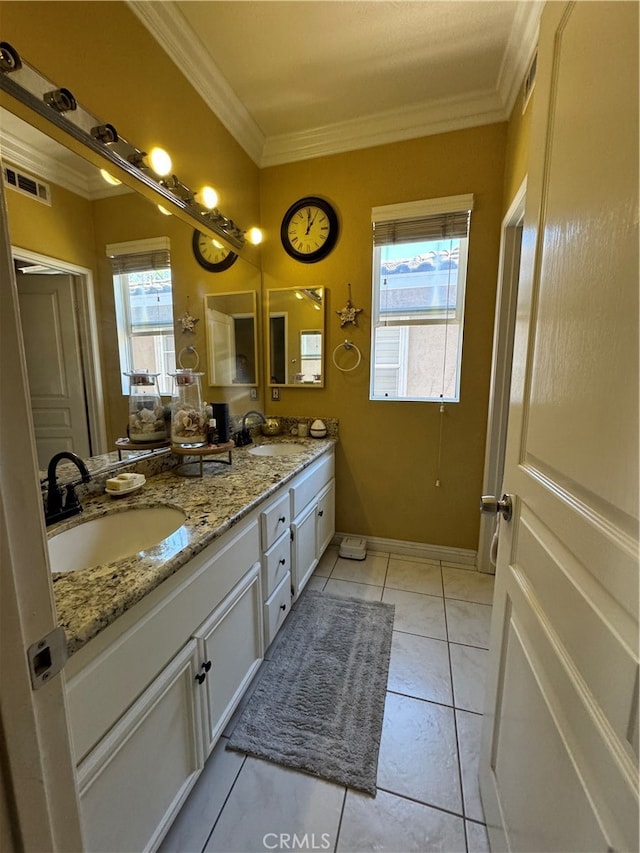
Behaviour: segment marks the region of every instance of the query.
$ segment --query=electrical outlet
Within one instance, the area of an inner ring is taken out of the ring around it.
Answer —
[[[271,390],[271,397],[272,401],[280,401],[280,389],[277,387],[273,387]]]
[[[251,387],[253,388],[250,388],[249,396],[250,400],[255,401],[258,399],[258,389],[255,387]]]

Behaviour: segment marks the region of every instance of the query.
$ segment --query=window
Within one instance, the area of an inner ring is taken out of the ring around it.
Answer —
[[[473,195],[466,195],[373,208],[373,242],[372,350],[370,399],[457,402],[459,397],[468,237]]]
[[[172,290],[169,244],[168,238],[155,238],[147,240],[108,245],[106,249],[111,261],[114,289],[122,390],[123,394],[129,394],[129,380],[125,374],[134,369],[145,369],[158,374],[158,388],[161,394],[170,394],[172,389],[169,373],[175,371],[175,353]]]

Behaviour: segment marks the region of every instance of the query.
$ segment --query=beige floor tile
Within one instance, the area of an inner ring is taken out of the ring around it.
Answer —
[[[463,795],[465,810],[465,817],[485,823],[485,818],[480,796],[478,773],[482,724],[482,716],[464,711],[456,710],[456,717],[461,768]]]
[[[406,796],[423,803],[461,814],[461,796],[459,779],[458,756],[452,708],[389,693],[386,701],[378,768],[378,787],[395,794]]]
[[[394,630],[442,640],[446,640],[446,629],[444,603],[441,597],[409,592],[385,587],[382,600],[395,606]]]
[[[459,599],[478,603],[491,605],[493,600],[494,584],[494,576],[479,572],[473,569],[455,568],[443,563],[442,570],[445,598]]]
[[[388,559],[387,555],[377,555],[367,554],[364,560],[351,560],[338,557],[331,574],[331,579],[373,584],[380,586],[384,585],[387,569]]]
[[[305,588],[323,591],[327,581],[327,576],[319,576],[315,574],[310,578],[305,587]]]
[[[465,827],[467,835],[468,849],[468,853],[491,853],[486,826],[481,824],[465,821]]]
[[[315,570],[314,571],[314,575],[328,577],[331,573],[338,558],[338,546],[329,545],[321,557]]]
[[[227,738],[221,738],[206,763],[202,772],[170,829],[159,848],[159,853],[186,853],[186,851],[201,851],[245,760],[245,756],[239,753],[226,750]]]
[[[448,637],[450,642],[458,643],[487,649],[489,645],[489,638],[492,607],[488,605],[450,599],[445,599]]]
[[[450,653],[453,683],[454,703],[457,708],[482,714],[484,709],[484,693],[486,670],[488,659],[488,650],[450,643],[449,647]]]
[[[443,595],[441,571],[439,565],[423,562],[414,562],[401,558],[390,558],[385,587],[420,593],[439,596]]]
[[[399,632],[394,630],[393,635],[387,690],[417,698],[449,705],[453,704],[452,687],[447,644],[442,641]]]
[[[388,851],[392,853],[423,853],[428,850],[432,853],[465,853],[464,823],[462,819],[444,812],[379,790],[375,799],[349,789],[347,796],[341,824],[337,853],[363,853],[367,851]]]
[[[331,578],[326,582],[323,592],[331,594],[357,598],[369,601],[380,601],[382,597],[383,587],[365,583],[361,583],[338,580]]]
[[[247,757],[218,822],[204,850],[210,853],[247,853],[251,851],[265,851],[272,844],[276,850],[282,849],[279,836],[286,833],[290,839],[294,834],[321,839],[326,832],[330,851],[335,847],[340,816],[346,788],[264,761]]]

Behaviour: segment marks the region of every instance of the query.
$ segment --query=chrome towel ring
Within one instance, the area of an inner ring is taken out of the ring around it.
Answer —
[[[362,357],[361,353],[356,344],[346,339],[343,343],[341,343],[334,349],[332,357],[333,362],[337,369],[343,372],[350,372],[356,369],[360,364]],[[354,350],[356,355],[356,361],[352,366],[347,368],[343,367],[337,362],[336,357],[337,352],[342,349],[349,351]]]

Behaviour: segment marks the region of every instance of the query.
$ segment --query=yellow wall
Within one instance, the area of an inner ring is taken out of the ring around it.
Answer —
[[[324,389],[281,389],[281,403],[267,403],[269,415],[286,414],[316,417],[331,416],[340,418],[340,442],[337,453],[337,529],[350,533],[474,549],[477,545],[479,518],[477,509],[482,477],[504,171],[507,124],[498,124],[264,169],[261,175],[262,223],[265,233],[263,271],[264,287],[327,287],[327,338]],[[439,426],[438,404],[369,401],[371,285],[371,210],[372,206],[474,192],[476,200],[471,226],[461,396],[461,403],[446,406],[439,489],[435,484]],[[284,252],[278,235],[282,216],[293,201],[310,194],[322,195],[333,203],[340,218],[341,234],[336,248],[324,261],[310,265],[297,263]],[[347,337],[355,342],[363,353],[362,365],[352,373],[339,373],[330,360],[335,347]],[[341,328],[336,312],[347,303],[347,282],[352,283],[352,301],[363,310],[356,327]]]
[[[324,389],[281,389],[281,403],[266,403],[269,414],[339,418],[337,528],[350,533],[475,549],[478,531],[477,501],[481,489],[501,216],[525,174],[530,106],[523,117],[515,106],[511,122],[476,128],[260,170],[254,165],[124,3],[14,2],[2,4],[3,38],[14,44],[21,54],[56,82],[69,87],[81,103],[142,148],[161,143],[173,154],[176,173],[192,187],[211,181],[220,191],[222,210],[241,224],[260,221],[264,229],[262,311],[266,287],[326,287],[327,330]],[[474,192],[476,201],[472,220],[460,404],[447,405],[444,417],[440,489],[435,486],[440,420],[437,404],[368,401],[371,256],[370,211],[374,205]],[[176,318],[187,310],[200,319],[195,336],[186,338],[177,328],[177,345],[193,342],[205,359],[203,296],[207,293],[246,289],[244,270],[238,264],[219,278],[203,271],[191,257],[189,227],[170,219],[159,224],[150,204],[135,218],[136,234],[126,227],[117,199],[94,203],[94,240],[106,381],[109,385],[108,415],[111,437],[121,434],[126,415],[124,399],[114,391],[119,377],[114,335],[113,298],[103,244],[168,233],[172,242]],[[307,194],[320,194],[333,202],[339,214],[342,232],[336,249],[323,261],[314,265],[298,264],[283,251],[278,234],[282,216],[292,202]],[[352,373],[340,373],[331,362],[332,351],[348,336],[363,352],[362,366]],[[356,327],[341,329],[336,312],[346,304],[349,281],[355,306],[365,308]],[[246,389],[213,390],[205,386],[204,397],[230,399],[236,412],[250,408]]]
[[[535,88],[523,114],[523,92],[521,88],[512,111],[508,127],[507,148],[505,162],[503,208],[503,214],[506,214],[509,207],[527,173],[527,165],[529,149],[529,139],[533,100],[535,96]]]

